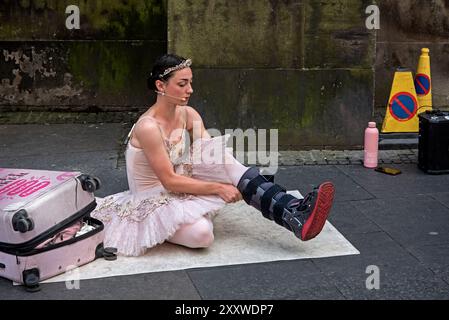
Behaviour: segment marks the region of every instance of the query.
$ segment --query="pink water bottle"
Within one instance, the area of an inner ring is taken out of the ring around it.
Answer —
[[[364,166],[368,168],[376,168],[378,163],[378,146],[379,132],[377,128],[375,122],[369,122],[367,127],[365,131],[364,142]]]

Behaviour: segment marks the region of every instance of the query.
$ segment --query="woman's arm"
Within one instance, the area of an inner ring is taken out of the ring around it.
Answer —
[[[193,141],[201,137],[202,138],[210,138],[209,134],[205,128],[203,121],[199,113],[193,108],[189,106],[186,106],[187,112],[186,128],[189,132],[189,134],[194,137],[190,140]],[[194,135],[199,135],[197,136]]]
[[[187,193],[197,195],[218,195],[227,202],[233,202],[241,199],[241,195],[235,187],[231,185],[214,182],[208,182],[187,177],[178,174],[174,171],[173,166],[166,151],[162,137],[158,127],[154,122],[145,120],[135,127],[135,134],[140,144],[151,167],[162,184],[164,188],[172,192],[181,193]]]

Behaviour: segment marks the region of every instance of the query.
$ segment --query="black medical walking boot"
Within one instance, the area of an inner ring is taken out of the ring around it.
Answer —
[[[259,174],[259,170],[254,167],[250,167],[243,175],[238,183],[237,187],[246,203],[261,211],[264,217],[268,219],[273,220],[278,224],[293,232],[295,236],[304,241],[309,240],[317,236],[321,231],[329,215],[333,200],[335,191],[334,185],[330,182],[325,182],[321,184],[303,198],[305,199],[298,199],[291,195],[286,193],[286,189],[272,182],[265,176]]]

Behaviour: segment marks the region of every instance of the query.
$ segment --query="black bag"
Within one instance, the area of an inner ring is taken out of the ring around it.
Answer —
[[[419,119],[419,130],[418,153],[418,167],[425,172],[431,174],[438,174],[449,173],[449,111],[432,110],[424,112],[418,115]]]

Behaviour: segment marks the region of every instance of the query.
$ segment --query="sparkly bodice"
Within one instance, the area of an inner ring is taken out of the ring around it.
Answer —
[[[143,149],[135,147],[129,142],[128,142],[125,154],[128,183],[131,192],[139,192],[155,186],[159,186],[162,184],[149,164]],[[177,173],[189,176],[191,175],[189,168],[183,161],[186,154],[186,149],[188,145],[186,138],[187,136],[185,118],[182,134],[180,140],[174,143],[164,136],[162,129],[159,127],[170,160],[174,167],[174,169]],[[153,118],[149,116],[139,118],[139,121],[144,118]]]

